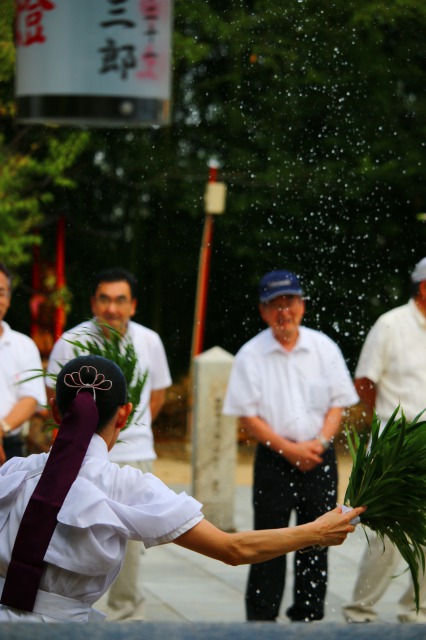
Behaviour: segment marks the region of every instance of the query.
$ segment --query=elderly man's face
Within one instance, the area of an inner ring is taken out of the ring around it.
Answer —
[[[128,322],[135,315],[137,303],[136,299],[132,298],[130,286],[127,281],[120,281],[116,282],[101,282],[98,287],[95,294],[91,299],[91,304],[92,312],[98,321],[108,324],[123,335],[126,333]]]
[[[9,280],[4,273],[0,271],[0,322],[3,320],[10,305],[11,297],[10,283]]]
[[[297,340],[298,330],[303,318],[305,310],[305,305],[304,301],[300,296],[294,295],[284,295],[278,297],[267,303],[261,304],[259,307],[261,316],[264,321],[272,330],[276,339],[285,346],[288,344],[292,344]]]

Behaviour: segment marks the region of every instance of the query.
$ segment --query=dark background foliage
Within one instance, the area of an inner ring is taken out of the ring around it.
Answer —
[[[177,0],[175,6],[173,121],[169,128],[134,130],[92,129],[64,174],[72,186],[47,182],[52,199],[42,205],[41,252],[48,259],[54,255],[54,221],[61,213],[67,217],[67,279],[73,298],[68,327],[89,316],[90,275],[108,266],[119,265],[134,271],[140,282],[140,302],[137,320],[161,332],[175,377],[188,371],[198,259],[203,223],[203,198],[210,157],[220,161],[219,177],[228,187],[226,213],[215,220],[205,348],[219,345],[233,353],[262,326],[257,313],[257,279],[270,268],[288,268],[301,276],[308,298],[306,325],[325,331],[339,343],[352,370],[367,330],[380,313],[409,299],[408,276],[416,261],[425,256],[425,225],[416,218],[425,208],[425,151],[426,95],[424,86],[426,7],[420,0],[359,2],[312,0],[282,2]],[[42,127],[22,128],[4,111],[0,123],[9,155],[12,143],[28,155],[35,143],[40,153],[53,136],[62,148],[76,132]],[[29,331],[28,306],[31,262],[17,268],[21,280],[8,318],[17,329]],[[7,77],[0,85],[3,103],[11,85]]]

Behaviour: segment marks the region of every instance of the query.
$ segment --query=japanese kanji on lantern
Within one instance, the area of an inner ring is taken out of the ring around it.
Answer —
[[[139,126],[168,124],[170,112],[171,68],[172,0],[16,0],[16,38],[17,64],[15,89],[19,122],[35,123],[78,124],[93,126]]]

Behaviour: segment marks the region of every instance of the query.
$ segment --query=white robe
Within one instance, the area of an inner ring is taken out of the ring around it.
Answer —
[[[89,620],[92,605],[105,593],[116,577],[123,561],[128,539],[144,541],[146,548],[172,541],[202,520],[201,504],[184,493],[177,495],[152,474],[144,474],[130,466],[121,467],[109,461],[107,447],[102,438],[94,434],[78,476],[71,488],[58,515],[58,523],[44,558],[47,565],[40,584],[41,591],[60,596],[53,605],[48,603],[49,598],[38,592],[35,608],[38,614],[18,613],[0,605],[0,622],[36,618],[50,619],[56,617],[49,614],[58,610],[57,620]],[[0,577],[5,578],[18,528],[25,508],[43,470],[48,454],[38,454],[23,458],[13,458],[0,468]],[[71,612],[78,609],[77,619]],[[0,579],[1,592],[4,587]],[[61,600],[61,596],[72,601]]]

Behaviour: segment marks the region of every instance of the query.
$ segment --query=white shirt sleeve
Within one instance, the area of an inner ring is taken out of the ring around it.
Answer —
[[[256,359],[252,356],[240,351],[235,357],[230,377],[224,402],[223,411],[224,415],[247,416],[255,416],[259,415],[259,401],[261,394],[261,390],[258,367],[256,365]]]
[[[37,346],[31,339],[27,339],[25,346],[25,365],[23,362],[21,371],[19,372],[16,387],[16,394],[19,399],[26,397],[30,397],[36,400],[39,405],[44,405],[47,403],[44,385],[43,370],[41,359]]]
[[[150,368],[150,373],[151,389],[154,390],[164,389],[170,386],[172,382],[165,351],[162,341],[158,334],[154,334],[151,347],[150,360],[151,361]]]
[[[337,344],[330,340],[332,351],[330,352],[328,372],[330,377],[330,407],[347,407],[355,404],[359,402],[359,398],[357,394],[348,369],[342,353]]]
[[[380,317],[369,332],[362,348],[355,373],[355,378],[367,378],[376,384],[380,380],[383,371],[386,367],[387,359],[387,345],[388,341],[387,336],[387,325]]]

